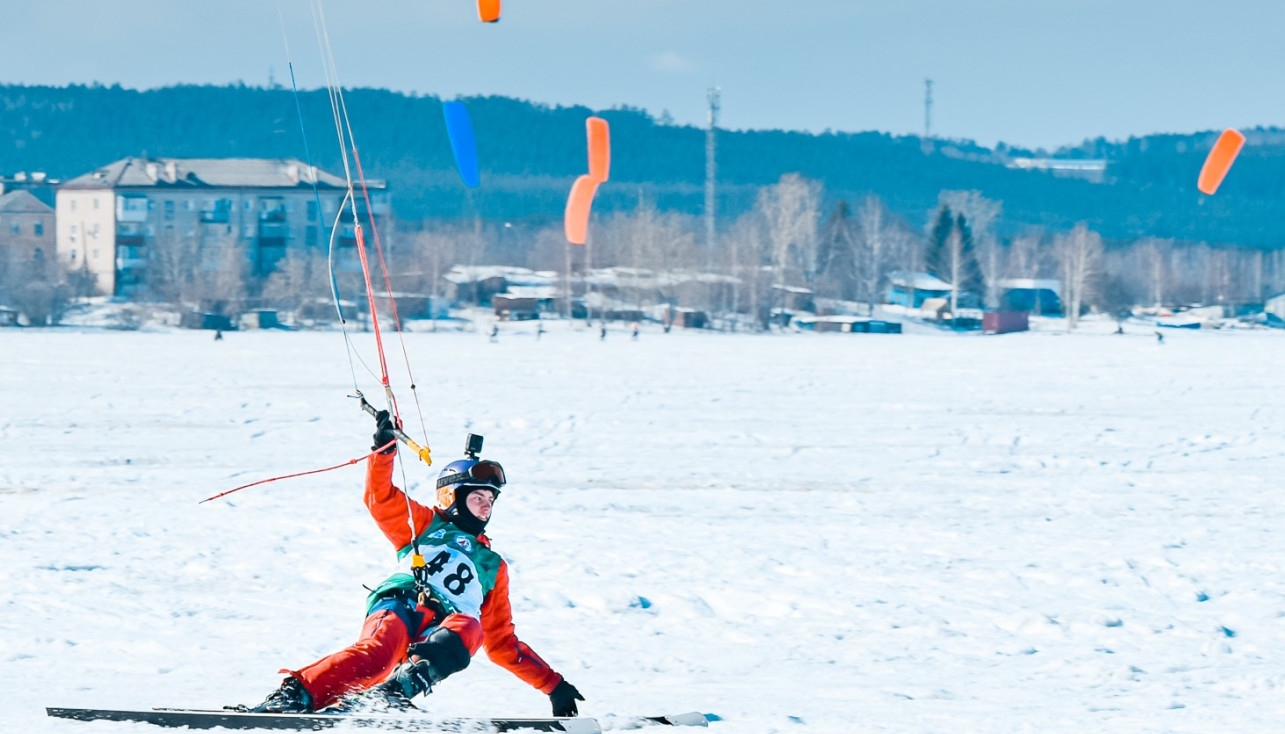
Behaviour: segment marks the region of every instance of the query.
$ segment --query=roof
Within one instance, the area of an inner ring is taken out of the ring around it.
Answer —
[[[996,286],[1001,289],[1020,290],[1048,290],[1060,295],[1061,281],[1057,279],[1011,278],[1013,279],[1001,279],[996,282]]]
[[[555,298],[558,294],[558,290],[555,286],[549,285],[537,286],[525,285],[510,285],[507,291],[498,295],[497,297],[537,299],[550,299]]]
[[[0,196],[0,213],[16,214],[21,213],[46,214],[53,214],[54,210],[30,193],[24,190],[16,190]]]
[[[889,281],[893,286],[912,287],[917,290],[940,291],[948,291],[952,288],[950,284],[929,273],[921,272],[893,271],[888,274]]]
[[[226,158],[153,158],[131,157],[122,159],[70,180],[59,188],[67,189],[167,188],[172,189],[227,188],[311,188],[315,179],[319,188],[347,188],[346,180],[315,167],[310,167],[298,159]],[[383,181],[367,181],[367,187],[381,189],[386,187]]]
[[[547,273],[540,273],[524,267],[491,265],[477,266],[456,265],[442,277],[449,282],[457,284],[464,284],[482,281],[495,278],[504,278],[508,284],[534,285],[544,285],[552,279]]]

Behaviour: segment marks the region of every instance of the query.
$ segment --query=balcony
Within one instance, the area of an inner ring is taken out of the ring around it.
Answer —
[[[266,239],[277,239],[284,240],[289,237],[289,226],[283,223],[269,223],[261,221],[258,230],[258,236],[261,240]]]
[[[260,212],[259,221],[262,223],[282,223],[286,221],[286,210],[283,208]]]
[[[135,196],[118,196],[116,200],[116,221],[121,222],[142,222],[147,220],[150,203],[147,198]]]
[[[119,246],[141,246],[145,244],[145,236],[141,234],[121,233],[116,236],[116,244]]]
[[[227,224],[230,218],[228,209],[216,209],[212,210],[202,210],[200,213],[200,222],[211,224]]]

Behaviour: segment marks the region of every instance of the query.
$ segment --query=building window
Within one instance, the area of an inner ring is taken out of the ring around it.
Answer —
[[[77,202],[75,199],[71,199],[69,203],[71,212],[72,211],[76,211],[77,207]]]
[[[95,197],[92,201],[94,210],[98,210],[100,205],[100,201],[96,198]]]
[[[33,226],[34,235],[38,237],[43,237],[44,231],[43,222],[36,222]],[[74,250],[73,252],[73,260],[74,258]]]
[[[166,200],[164,203],[164,216],[165,220],[173,220],[175,208],[173,200]]]
[[[305,243],[306,246],[314,246],[318,244],[317,242],[318,230],[316,226],[309,226],[306,228]]]
[[[11,235],[21,235],[21,227],[19,223],[15,222],[10,224]]]
[[[314,201],[308,201],[306,205],[307,221],[316,221],[318,212],[316,202]]]
[[[70,260],[74,263],[77,257],[77,250],[73,248],[70,252]]]
[[[79,226],[76,224],[71,224],[69,230],[69,237],[72,242],[76,242],[79,232]]]

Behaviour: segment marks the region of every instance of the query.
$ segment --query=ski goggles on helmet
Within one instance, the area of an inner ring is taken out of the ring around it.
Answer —
[[[481,460],[460,472],[449,474],[438,479],[436,484],[437,488],[456,485],[468,485],[489,487],[497,489],[506,485],[506,480],[503,468],[499,463],[489,460]]]

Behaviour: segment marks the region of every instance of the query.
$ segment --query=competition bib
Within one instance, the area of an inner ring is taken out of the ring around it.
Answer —
[[[468,554],[474,550],[477,542],[464,534],[455,534],[440,545],[420,545],[425,560],[428,583],[438,597],[454,607],[454,611],[476,618],[480,618],[484,592],[478,570],[472,558]],[[412,554],[408,553],[402,559],[402,568],[407,574],[412,572]]]

